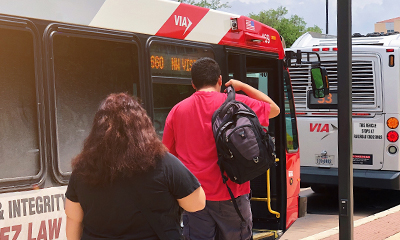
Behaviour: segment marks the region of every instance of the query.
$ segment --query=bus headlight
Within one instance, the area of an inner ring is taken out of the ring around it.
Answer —
[[[390,142],[396,142],[398,140],[399,136],[397,132],[393,131],[389,131],[387,134],[387,140]]]

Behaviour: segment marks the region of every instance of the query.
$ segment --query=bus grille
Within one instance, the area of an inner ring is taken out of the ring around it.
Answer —
[[[353,108],[362,108],[375,106],[376,98],[376,90],[374,82],[373,63],[372,61],[352,61],[352,98]],[[306,101],[307,90],[311,89],[310,65],[302,65],[300,66],[293,66],[289,68],[290,76],[292,81],[294,98],[295,99],[296,109],[307,109]],[[337,89],[337,61],[321,61],[321,66],[325,67],[328,73],[330,89]]]

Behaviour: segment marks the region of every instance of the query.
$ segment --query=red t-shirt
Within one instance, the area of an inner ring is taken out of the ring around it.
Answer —
[[[228,94],[213,91],[209,92],[203,91],[197,91],[193,95],[174,106],[170,112],[166,120],[163,136],[163,142],[168,148],[171,153],[181,160],[184,165],[197,177],[205,192],[207,200],[218,201],[229,200],[230,196],[226,187],[223,183],[220,170],[217,163],[218,159],[215,141],[213,135],[211,119],[213,114],[225,100]],[[270,104],[250,98],[244,95],[236,94],[236,100],[240,101],[246,104],[255,112],[263,126],[268,126],[269,122]],[[250,183],[248,182],[240,185],[228,180],[228,185],[231,189],[235,197],[250,193]]]

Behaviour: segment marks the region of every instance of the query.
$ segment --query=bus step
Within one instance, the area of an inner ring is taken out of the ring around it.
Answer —
[[[267,230],[253,229],[253,240],[273,240],[277,239],[280,234],[279,235],[278,231],[272,230]]]

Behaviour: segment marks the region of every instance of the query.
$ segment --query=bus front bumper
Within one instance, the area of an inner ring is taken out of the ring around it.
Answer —
[[[369,170],[353,169],[353,187],[372,188],[383,189],[400,190],[400,172],[391,171],[373,170]],[[300,173],[301,177],[301,183],[307,185],[317,184],[326,185],[338,185],[338,168],[329,168],[307,167],[301,167]]]

